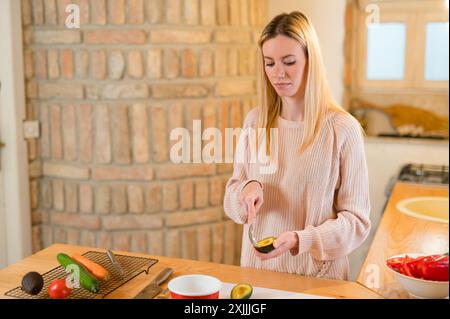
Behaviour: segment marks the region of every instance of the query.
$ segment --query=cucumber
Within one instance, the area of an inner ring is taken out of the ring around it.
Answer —
[[[90,274],[88,270],[69,256],[63,253],[58,253],[57,258],[58,262],[65,268],[70,265],[74,267],[78,268],[80,276],[80,285],[85,289],[93,293],[97,293],[99,290],[99,282],[94,276]]]

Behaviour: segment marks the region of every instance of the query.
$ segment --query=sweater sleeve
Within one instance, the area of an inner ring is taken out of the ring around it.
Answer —
[[[348,255],[362,244],[369,234],[371,225],[369,217],[370,211],[370,205],[368,175],[368,171],[365,157],[363,137],[358,123],[353,123],[346,128],[346,137],[342,145],[340,153],[340,182],[334,196],[334,206],[337,217],[334,219],[330,219],[318,226],[308,226],[303,230],[297,232],[299,239],[298,253],[308,252],[317,260],[334,260]]]
[[[224,202],[223,204],[225,213],[235,222],[239,224],[244,224],[247,220],[247,213],[244,206],[240,204],[239,197],[242,190],[250,181],[258,181],[262,187],[261,181],[253,180],[248,178],[248,169],[249,163],[248,159],[249,155],[249,143],[248,132],[251,127],[251,122],[255,119],[256,115],[257,109],[253,109],[248,114],[244,122],[243,129],[239,138],[236,150],[233,166],[233,172],[232,177],[227,181],[224,197]]]

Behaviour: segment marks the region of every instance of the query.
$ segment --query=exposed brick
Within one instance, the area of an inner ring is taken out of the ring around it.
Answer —
[[[73,161],[77,159],[77,130],[76,119],[75,106],[71,105],[67,105],[63,107],[63,124],[64,122],[63,130],[64,156],[65,160],[69,161]]]
[[[23,33],[23,44],[26,46],[30,46],[32,43],[33,39],[33,33],[31,29],[24,29],[22,35]]]
[[[53,234],[52,227],[46,225],[42,225],[40,226],[41,232],[41,239],[43,247],[44,248],[48,247],[54,242],[53,238]]]
[[[176,227],[190,225],[206,223],[212,222],[216,222],[220,220],[222,216],[220,209],[214,208],[209,208],[207,209],[190,211],[178,212],[173,213],[165,215],[165,225],[169,227]]]
[[[62,148],[61,117],[61,109],[59,105],[52,105],[51,108],[51,139],[52,155],[54,159],[62,159]]]
[[[96,113],[95,122],[96,131],[95,132],[95,152],[96,158],[99,163],[111,163],[111,143],[110,120],[110,116],[109,107],[106,105],[97,105],[95,113]]]
[[[114,250],[123,251],[130,251],[130,235],[125,233],[114,233],[113,236],[113,246]]]
[[[226,76],[227,74],[227,65],[228,65],[227,61],[228,57],[228,53],[226,48],[219,48],[215,50],[214,66],[215,72],[215,76],[220,77]]]
[[[52,191],[53,197],[53,206],[55,210],[60,211],[64,210],[64,184],[62,180],[53,180],[53,185],[52,183],[53,189],[53,193]]]
[[[240,23],[240,4],[239,0],[230,0],[229,3],[229,10],[230,25],[234,26],[238,26]]]
[[[128,53],[128,75],[133,78],[142,78],[143,74],[143,61],[141,52],[136,50],[133,50]]]
[[[181,0],[166,0],[166,19],[167,23],[172,24],[177,24],[181,22],[181,8],[182,8],[181,4]]]
[[[82,85],[74,84],[49,83],[39,84],[39,98],[44,99],[82,99],[84,95]]]
[[[222,81],[217,84],[215,88],[215,96],[233,96],[246,95],[250,95],[255,93],[255,86],[253,80],[235,80],[233,81]]]
[[[130,138],[128,122],[128,106],[121,104],[114,107],[113,112],[113,139],[114,161],[120,164],[129,164],[131,161]]]
[[[144,1],[142,0],[129,0],[128,5],[128,23],[133,24],[142,24],[144,21]]]
[[[238,44],[243,44],[250,43],[251,39],[251,37],[250,33],[244,31],[238,32],[233,31],[218,30],[215,34],[215,40],[217,43]]]
[[[52,182],[48,180],[41,180],[40,194],[42,206],[42,208],[47,209],[51,209],[53,204],[52,199],[53,199],[52,190]]]
[[[57,1],[58,9],[58,19],[59,25],[65,25],[66,23],[67,18],[69,17],[70,13],[66,13],[66,11],[65,11],[68,5],[72,4],[72,0],[59,0]]]
[[[149,89],[146,83],[119,83],[117,84],[109,84],[104,87],[101,93],[101,97],[105,99],[131,99],[148,98],[149,94]]]
[[[202,84],[157,84],[152,87],[153,91],[153,96],[158,99],[169,98],[198,98],[205,97],[209,94],[210,90],[206,85]]]
[[[80,31],[70,30],[35,30],[33,35],[34,37],[34,43],[39,44],[77,44],[81,42],[81,35]]]
[[[67,231],[64,229],[58,227],[54,227],[53,230],[53,238],[55,243],[66,243],[67,241]]]
[[[50,79],[55,79],[59,78],[60,74],[59,69],[59,53],[57,49],[52,49],[48,51],[48,75]]]
[[[45,104],[41,104],[40,107],[40,128],[41,132],[40,141],[40,154],[41,158],[46,159],[50,157],[50,130],[49,111],[49,107]]]
[[[72,51],[71,49],[63,49],[61,52],[60,62],[61,64],[61,70],[62,76],[66,79],[72,79],[74,74],[73,56]]]
[[[207,176],[211,176],[215,173],[215,169],[214,165],[206,164],[163,164],[165,165],[160,165],[157,171],[157,179],[177,179],[185,177]]]
[[[80,9],[80,23],[81,25],[85,25],[89,24],[89,13],[90,15],[89,8],[89,2],[93,2],[92,1],[86,0],[74,0],[74,3],[78,5]]]
[[[230,0],[217,0],[216,4],[217,6],[217,19],[218,25],[222,26],[230,24],[229,23],[229,12],[228,1]]]
[[[36,209],[38,207],[39,203],[39,185],[37,180],[31,180],[30,183],[30,205],[32,210]]]
[[[44,24],[44,9],[43,0],[32,0],[33,18],[33,24],[36,25],[40,25]]]
[[[25,79],[29,80],[30,79],[34,76],[34,56],[32,51],[28,50],[27,49],[24,53],[24,63]]]
[[[112,185],[112,212],[116,214],[123,214],[127,212],[127,194],[125,185]]]
[[[93,213],[94,208],[93,205],[93,190],[92,185],[88,184],[81,184],[79,189],[80,207],[80,212],[82,213],[86,213],[88,214]]]
[[[199,0],[184,0],[184,14],[185,24],[190,25],[195,25],[199,24]]]
[[[101,232],[103,233],[99,233],[97,237],[97,244],[98,248],[109,249],[111,249],[112,245],[113,236],[111,233]]]
[[[149,161],[149,152],[148,129],[148,119],[147,114],[146,105],[142,103],[136,103],[131,108],[132,135],[133,156],[134,161],[138,163],[145,163]]]
[[[248,0],[239,0],[240,4],[240,24],[243,26],[248,26],[249,24],[249,7]]]
[[[143,213],[144,211],[144,194],[142,186],[131,184],[133,185],[128,185],[128,204],[129,212],[132,213]]]
[[[209,201],[212,206],[218,206],[222,204],[223,202],[224,188],[223,181],[221,177],[215,177],[211,179],[210,180],[210,190],[209,194],[210,196]]]
[[[168,140],[166,118],[166,112],[165,107],[160,105],[156,105],[151,107],[151,118],[152,136],[153,144],[152,142],[153,152],[153,157],[154,161],[159,162],[163,162],[168,160]]]
[[[103,217],[103,228],[106,230],[124,230],[147,229],[154,229],[161,228],[163,224],[161,216],[149,215],[122,215],[118,216],[107,216]]]
[[[105,50],[96,50],[91,53],[91,56],[92,78],[96,80],[102,80],[106,79],[106,54]]]
[[[44,49],[37,49],[35,52],[35,62],[36,78],[39,79],[46,79],[47,77],[47,51]]]
[[[56,4],[55,0],[44,0],[44,1],[45,23],[48,25],[56,25],[57,21],[56,22],[57,17],[56,10]]]
[[[131,236],[131,251],[139,253],[146,253],[147,251],[147,240],[146,233],[133,233]]]
[[[82,231],[80,237],[79,241],[80,245],[88,247],[96,247],[96,237],[95,232],[89,231]]]
[[[78,245],[80,236],[80,231],[75,229],[68,229],[67,232],[67,244],[74,245]]]
[[[223,262],[224,242],[224,228],[222,223],[217,223],[212,226],[212,262],[218,263],[222,263]]]
[[[239,71],[239,58],[238,51],[234,49],[230,49],[228,52],[228,74],[231,76],[237,76]]]
[[[160,23],[163,21],[164,5],[165,0],[146,0],[146,17],[147,15],[146,21],[153,24]]]
[[[211,247],[212,242],[211,238],[211,226],[209,225],[203,225],[198,227],[197,232],[197,244],[198,260],[208,262],[212,261],[211,260],[211,255],[212,251]]]
[[[113,24],[124,24],[125,22],[125,14],[126,10],[125,5],[125,0],[109,0],[109,2],[110,22]]]
[[[165,248],[164,255],[168,257],[177,258],[181,257],[180,256],[180,249],[181,243],[180,234],[179,230],[174,229],[176,230],[169,230],[165,232]]]
[[[159,182],[154,184],[152,184],[148,185],[146,192],[145,200],[146,212],[153,213],[157,213],[161,211],[162,205],[162,188]]]
[[[75,57],[75,73],[76,77],[83,79],[87,77],[88,76],[89,62],[89,55],[87,51],[85,50],[80,50],[76,52]]]
[[[151,49],[147,51],[147,77],[150,79],[158,79],[162,77],[162,51],[159,49]]]
[[[93,0],[95,1],[91,1],[91,9],[92,7],[91,20],[92,24],[98,25],[102,25],[106,24],[106,0]]]
[[[161,231],[153,231],[149,232],[146,232],[148,241],[147,245],[148,249],[148,253],[154,256],[162,256],[164,253],[164,239],[163,232]]]
[[[77,184],[71,183],[66,183],[65,186],[65,198],[66,206],[65,211],[69,212],[74,213],[78,211],[78,195]]]
[[[107,167],[103,168],[93,168],[93,180],[106,181],[120,180],[135,181],[137,180],[142,181],[149,181],[153,179],[153,169],[150,167]]]
[[[150,35],[150,39],[151,43],[158,44],[206,44],[210,43],[211,38],[211,34],[209,31],[191,30],[179,29],[177,30],[159,30],[151,31]]]
[[[145,44],[147,37],[145,31],[137,29],[127,29],[113,30],[107,29],[109,30],[86,30],[84,33],[84,42],[87,44]]]
[[[249,61],[248,50],[244,49],[240,48],[242,49],[239,49],[239,74],[242,75],[248,75],[249,73]]]
[[[257,63],[256,60],[257,54],[256,50],[252,49],[249,49],[248,60],[248,74],[251,75],[255,75],[257,74],[256,69],[257,65],[255,64]]]
[[[80,129],[80,157],[81,161],[86,162],[90,162],[92,159],[92,146],[93,130],[92,123],[93,119],[92,112],[92,105],[83,104],[79,106],[79,110],[80,126],[79,131]]]
[[[172,183],[164,183],[163,186],[163,210],[166,211],[173,211],[177,209],[178,209],[179,205],[178,194],[177,184],[174,182]]]
[[[109,53],[108,66],[109,77],[114,80],[118,80],[123,78],[125,67],[125,60],[122,51],[116,50]]]
[[[183,71],[182,73],[184,77],[188,78],[192,78],[197,76],[197,64],[196,53],[191,49],[185,49],[183,52],[182,58],[183,62]]]
[[[31,160],[35,160],[37,157],[37,140],[35,139],[29,139],[27,142],[28,155],[28,159]]]
[[[107,214],[110,212],[111,208],[111,196],[110,187],[106,185],[101,185],[96,187],[95,194],[95,212],[99,214]]]
[[[181,249],[182,255],[181,257],[185,259],[189,259],[193,260],[197,258],[197,233],[195,229],[194,228],[190,228],[188,229],[184,229],[181,233]]]
[[[40,178],[42,175],[42,163],[39,161],[41,160],[35,160],[29,163],[29,170],[28,168],[30,178]]]
[[[43,167],[43,174],[46,176],[61,178],[72,179],[88,179],[90,175],[89,168],[82,167],[78,167],[69,165],[50,163],[44,162]]]
[[[22,16],[22,24],[25,26],[27,26],[31,24],[32,22],[32,13],[31,4],[30,0],[21,0]]]
[[[206,180],[200,180],[195,183],[195,207],[198,208],[204,208],[208,206],[208,181]]]
[[[202,61],[199,65],[200,68],[199,73],[201,77],[208,77],[212,76],[214,71],[213,66],[213,52],[209,49],[202,49],[201,54],[200,52],[200,57],[199,61]]]
[[[203,107],[203,120],[202,118],[203,125],[203,129],[210,128],[215,128],[217,127],[216,122],[216,106],[214,101],[206,101],[205,105]]]
[[[42,246],[41,233],[41,229],[39,225],[37,225],[32,227],[32,249],[34,254],[44,248]]]
[[[216,0],[201,0],[201,23],[204,25],[209,25],[207,26],[215,25],[216,21]]]
[[[184,210],[188,209],[192,209],[194,206],[194,185],[192,181],[182,181],[179,185],[180,206],[180,209]]]
[[[257,0],[249,0],[249,11],[250,25],[253,26],[257,26],[258,24],[258,6],[259,4]]]
[[[169,79],[173,79],[178,77],[180,72],[180,64],[178,52],[176,49],[168,49],[164,51],[164,62],[163,60],[164,73],[165,77]]]

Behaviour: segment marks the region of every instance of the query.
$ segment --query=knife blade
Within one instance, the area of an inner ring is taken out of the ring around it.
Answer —
[[[162,290],[160,286],[164,281],[168,279],[173,272],[173,268],[166,268],[160,272],[150,284],[149,284],[137,294],[134,298],[135,299],[151,299],[158,295]]]
[[[122,267],[119,262],[117,262],[116,258],[115,260],[115,256],[111,250],[107,250],[107,255],[115,269],[118,271],[121,276],[125,275],[124,274],[124,271]]]

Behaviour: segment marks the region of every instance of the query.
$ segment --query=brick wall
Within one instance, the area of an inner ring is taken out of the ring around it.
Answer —
[[[256,104],[256,41],[267,14],[267,0],[22,0],[24,35],[24,53],[28,119],[40,121],[41,138],[28,141],[33,233],[33,247],[35,251],[59,242],[227,263],[238,263],[242,229],[224,216],[222,205],[224,186],[232,170],[231,164],[172,164],[169,158],[171,129],[177,127],[192,128],[192,120],[201,119],[204,127],[240,127],[246,112]],[[70,3],[78,4],[81,10],[81,29],[67,29],[64,24],[67,14],[64,9]]]

